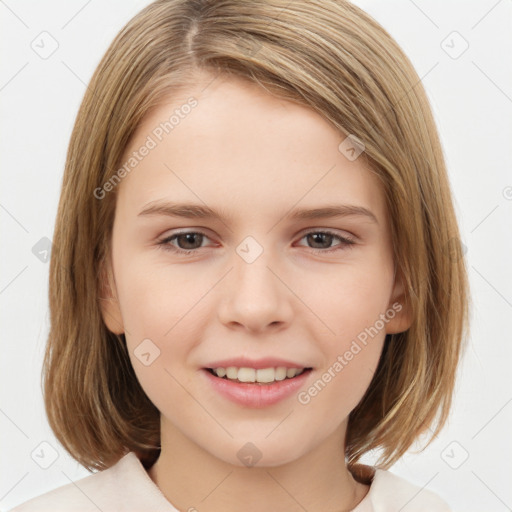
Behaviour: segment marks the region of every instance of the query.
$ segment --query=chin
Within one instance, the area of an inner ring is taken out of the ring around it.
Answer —
[[[230,447],[220,453],[213,453],[211,454],[229,464],[239,467],[245,467],[249,468],[254,467],[260,468],[267,467],[275,467],[284,465],[293,462],[304,454],[297,448],[299,446],[303,448],[303,444],[297,441],[290,445],[283,444],[282,440],[276,438],[273,443],[265,439],[258,441],[250,441],[246,440],[238,442],[231,442]]]

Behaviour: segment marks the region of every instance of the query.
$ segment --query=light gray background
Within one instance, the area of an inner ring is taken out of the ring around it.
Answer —
[[[422,452],[408,454],[391,471],[440,494],[459,512],[512,510],[512,442],[510,434],[512,411],[512,390],[510,385],[512,297],[512,273],[510,263],[512,251],[512,143],[512,1],[355,0],[355,4],[367,11],[394,36],[413,62],[431,100],[444,147],[467,259],[473,296],[472,333],[461,370],[451,420],[438,439]],[[48,426],[42,404],[40,374],[43,351],[48,331],[48,264],[36,257],[31,249],[44,237],[52,238],[67,145],[75,117],[89,79],[108,45],[127,20],[150,2],[144,1],[0,1],[1,66],[0,75],[1,127],[1,181],[0,200],[1,246],[0,306],[2,337],[0,423],[1,463],[0,504],[3,511],[35,496],[90,474],[71,459],[55,439]],[[53,54],[43,59],[32,47],[45,38],[45,49],[51,48],[51,39],[42,32],[46,30],[59,45]],[[51,463],[52,448],[58,458],[47,470],[39,466]],[[459,56],[465,41],[470,46]]]

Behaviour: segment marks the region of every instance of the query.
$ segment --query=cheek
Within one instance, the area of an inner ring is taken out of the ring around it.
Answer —
[[[169,406],[171,396],[175,402],[187,398],[183,394],[183,386],[187,386],[188,375],[183,370],[187,363],[187,356],[194,347],[195,340],[200,340],[202,297],[208,292],[209,279],[198,279],[197,273],[193,277],[179,266],[163,268],[161,264],[132,258],[124,268],[120,259],[117,269],[118,288],[121,311],[126,330],[125,335],[131,363],[141,386],[155,406],[162,410]]]
[[[385,338],[385,325],[394,315],[394,311],[390,311],[388,304],[392,285],[392,270],[377,261],[372,265],[345,267],[332,274],[331,279],[321,281],[321,285],[313,294],[309,294],[311,309],[318,312],[318,316],[322,321],[314,334],[322,356],[322,363],[313,386],[305,390],[302,402],[299,396],[299,403],[309,404],[320,412],[328,403],[333,405],[333,417],[328,421],[341,421],[360,401],[371,381],[378,364]]]
[[[328,274],[315,281],[316,287],[303,288],[303,294],[310,309],[323,321],[323,326],[327,328],[326,333],[330,334],[331,342],[340,349],[344,348],[345,344],[367,328],[374,326],[380,315],[385,313],[389,306],[389,299],[391,294],[393,277],[391,268],[385,266],[382,261],[368,261],[368,264],[340,265]],[[379,323],[378,327],[383,328]]]
[[[211,286],[211,279],[203,279],[196,273],[187,272],[183,265],[163,265],[161,260],[156,262],[149,257],[134,257],[129,261],[119,263],[119,291],[121,311],[126,326],[133,338],[139,338],[154,337],[158,339],[168,339],[178,327],[182,327],[182,322],[190,313],[194,314],[196,308],[201,299]]]

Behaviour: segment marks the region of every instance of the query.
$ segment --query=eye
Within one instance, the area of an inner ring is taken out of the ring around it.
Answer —
[[[158,244],[162,249],[180,254],[188,255],[196,252],[201,246],[204,238],[208,238],[206,234],[202,232],[188,231],[171,235],[158,242]],[[184,249],[171,244],[175,241],[177,241],[179,245],[185,245]]]
[[[356,243],[354,239],[350,237],[342,236],[329,230],[315,231],[311,231],[303,235],[300,240],[306,239],[308,244],[312,244],[317,247],[310,247],[315,254],[329,253],[350,248]],[[205,233],[198,231],[188,231],[177,233],[167,237],[158,242],[158,246],[165,250],[180,254],[189,255],[194,254],[203,246],[202,242],[209,237]],[[335,240],[340,242],[333,247],[330,247]],[[176,242],[176,246],[173,242]]]
[[[324,230],[320,231],[311,231],[303,235],[302,239],[306,238],[308,243],[321,246],[321,248],[313,247],[313,252],[316,254],[329,253],[350,248],[356,243],[354,239],[349,237],[345,237],[329,230]],[[333,247],[329,247],[336,238],[340,243]]]

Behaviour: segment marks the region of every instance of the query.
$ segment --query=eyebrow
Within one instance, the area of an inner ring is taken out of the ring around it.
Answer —
[[[180,217],[192,219],[202,219],[209,218],[222,221],[231,216],[216,211],[205,205],[156,201],[152,201],[137,215],[144,216],[160,215],[174,217]],[[366,207],[355,205],[327,205],[316,208],[301,208],[292,210],[285,218],[296,221],[344,217],[349,216],[360,216],[365,217],[372,222],[378,224],[378,221],[374,213]]]

